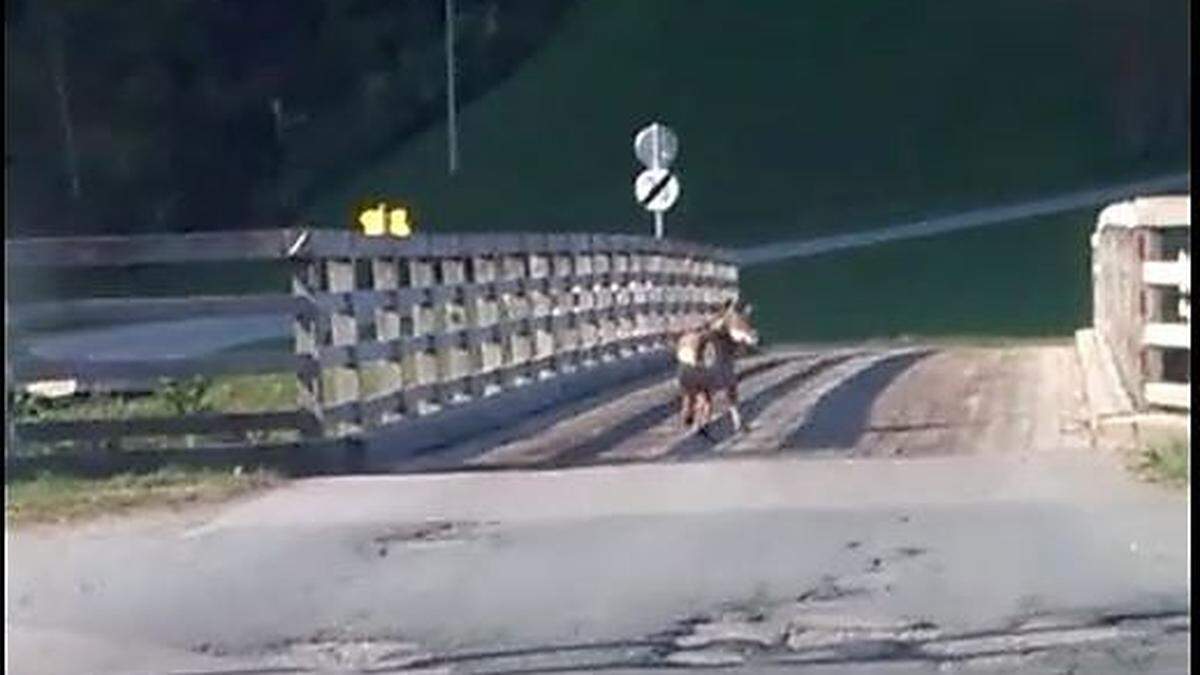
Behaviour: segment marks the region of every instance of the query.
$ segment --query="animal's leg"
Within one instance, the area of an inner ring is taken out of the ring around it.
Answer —
[[[738,405],[738,395],[736,386],[732,386],[725,391],[730,408],[730,413],[734,429],[737,433],[743,430],[743,424]]]
[[[684,428],[691,426],[695,413],[694,397],[689,391],[683,391],[681,395],[681,420]]]
[[[699,394],[699,402],[696,416],[699,430],[706,432],[708,426],[711,420],[713,409],[713,399],[712,394],[706,391]]]

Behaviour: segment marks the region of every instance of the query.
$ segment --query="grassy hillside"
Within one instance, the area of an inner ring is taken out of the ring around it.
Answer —
[[[359,199],[389,197],[411,204],[423,231],[536,230],[648,231],[650,220],[632,201],[630,183],[639,168],[629,146],[633,131],[655,118],[674,126],[681,138],[682,198],[667,220],[668,235],[735,245],[853,230],[923,214],[1046,194],[1187,167],[1187,4],[1176,0],[971,3],[924,2],[836,3],[606,0],[580,3],[555,39],[510,82],[472,105],[462,117],[462,173],[446,176],[445,128],[433,129],[322,198],[310,212],[322,225],[345,226]],[[759,303],[764,333],[773,340],[960,334],[1063,335],[1086,322],[1089,310],[1087,235],[1096,214],[1088,211],[748,270],[744,290]]]
[[[1088,238],[1096,214],[1089,210],[1017,221],[1006,227],[979,229],[886,244],[842,253],[751,268],[742,273],[742,291],[760,308],[754,315],[765,341],[832,341],[908,335],[971,337],[995,335],[1029,337],[1067,336],[1091,321],[1091,288]]]
[[[423,232],[515,230],[649,232],[651,220],[632,200],[632,179],[640,168],[631,149],[632,133],[655,118],[672,125],[680,135],[681,200],[667,218],[668,236],[737,245],[870,228],[922,214],[946,212],[1187,168],[1188,110],[1188,4],[1180,0],[1012,0],[1006,3],[671,0],[583,0],[573,5],[553,37],[505,82],[467,105],[460,118],[462,171],[446,176],[446,129],[435,125],[377,163],[361,159],[360,172],[328,187],[305,208],[311,223],[348,228],[357,204],[387,197],[410,205]],[[1086,211],[971,233],[961,233],[748,270],[744,288],[760,307],[759,319],[771,339],[833,339],[898,334],[1065,334],[1087,319],[1087,236],[1096,212]],[[281,273],[225,267],[182,275],[176,270],[138,270],[135,283],[144,292],[175,293],[184,282],[216,293],[285,282]],[[27,280],[18,285],[29,295],[114,293],[131,285],[88,277]]]
[[[669,235],[733,244],[854,229],[912,215],[1047,193],[1187,166],[1187,4],[1176,0],[973,3],[911,2],[864,3],[728,2],[717,0],[594,0],[578,5],[553,40],[509,82],[466,109],[461,120],[462,172],[447,178],[444,127],[435,128],[319,199],[309,211],[317,223],[344,227],[356,203],[363,198],[390,197],[410,203],[423,231],[514,230],[648,231],[650,219],[632,202],[631,181],[638,168],[630,148],[632,132],[657,117],[679,131],[682,198],[668,217]]]

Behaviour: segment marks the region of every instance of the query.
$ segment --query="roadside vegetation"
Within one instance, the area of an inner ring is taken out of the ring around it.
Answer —
[[[1186,435],[1175,432],[1157,434],[1144,440],[1137,456],[1137,467],[1142,475],[1152,481],[1168,485],[1180,487],[1190,484],[1190,442]]]
[[[5,516],[10,524],[70,522],[151,507],[181,507],[222,501],[279,484],[284,479],[276,472],[258,469],[167,466],[148,473],[126,473],[100,478],[72,476],[43,471],[34,475],[5,473]],[[280,374],[264,376],[236,376],[165,381],[159,390],[146,394],[90,394],[58,398],[45,398],[21,392],[12,395],[8,412],[14,422],[124,419],[186,415],[208,412],[258,412],[286,409],[295,405],[296,385],[294,376]],[[146,438],[128,444],[129,449],[177,448],[202,440],[194,436],[181,438]],[[45,443],[23,443],[15,449],[21,455],[44,455],[73,451],[65,445]],[[271,433],[261,433],[248,441],[275,441]]]
[[[295,408],[297,384],[294,374],[283,373],[266,375],[199,377],[162,381],[158,389],[148,393],[89,393],[58,398],[48,398],[22,392],[14,394],[13,412],[17,421],[60,421],[90,419],[126,419],[194,414],[206,412],[247,413],[285,410]]]
[[[104,478],[82,478],[45,473],[29,478],[5,480],[5,516],[9,525],[76,522],[100,516],[153,507],[181,507],[222,501],[280,484],[283,479],[277,474],[266,470],[243,471],[239,468],[224,470],[169,467],[147,474],[122,474]]]
[[[12,423],[118,420],[179,417],[209,413],[242,414],[292,411],[297,409],[298,381],[292,372],[261,375],[237,375],[162,380],[158,388],[150,392],[93,392],[57,397],[42,396],[26,391],[10,392],[8,410]],[[129,437],[120,440],[120,450],[178,449],[213,443],[271,444],[299,440],[296,430],[278,429],[247,431],[241,436],[225,434],[217,436],[190,434],[185,435]],[[359,384],[363,396],[369,398],[389,392],[395,377],[394,366],[382,363],[366,365],[362,370]],[[16,437],[16,453],[25,456],[77,451],[67,442],[25,442]],[[335,369],[323,373],[324,387],[329,388],[340,371]],[[110,449],[117,447],[106,442],[101,445]]]

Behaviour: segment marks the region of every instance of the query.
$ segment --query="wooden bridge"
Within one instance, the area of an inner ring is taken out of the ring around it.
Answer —
[[[691,243],[612,235],[512,235],[422,236],[401,240],[310,228],[213,234],[11,241],[5,245],[10,267],[39,274],[148,266],[181,270],[169,288],[126,288],[120,296],[14,303],[7,308],[6,329],[19,345],[7,362],[10,387],[83,392],[119,388],[153,390],[188,377],[271,376],[295,386],[294,401],[254,410],[181,410],[169,415],[106,417],[23,416],[9,426],[9,471],[48,469],[99,473],[172,464],[271,465],[293,473],[411,471],[549,467],[785,452],[896,456],[987,448],[1059,448],[1084,444],[1106,395],[1088,355],[1114,353],[1119,377],[1133,387],[1134,406],[1188,405],[1190,383],[1162,384],[1165,356],[1142,359],[1113,347],[1130,335],[1160,349],[1162,292],[1164,263],[1110,251],[1109,239],[1129,232],[1153,244],[1153,257],[1168,256],[1164,226],[1187,227],[1186,217],[1113,231],[1109,209],[1097,232],[1097,328],[1078,343],[979,349],[897,344],[802,347],[777,346],[744,359],[739,366],[748,432],[734,435],[722,419],[704,435],[688,435],[679,425],[669,346],[680,331],[694,325],[738,292],[737,254]],[[291,320],[291,340],[224,352],[113,358],[49,356],[20,348],[49,326],[100,321],[117,325],[151,321],[219,320],[264,316]],[[251,262],[275,288],[222,294],[204,292],[213,268]],[[210,264],[208,279],[194,272],[197,264]]]
[[[737,292],[737,269],[723,251],[688,243],[609,235],[533,235],[425,236],[400,240],[324,230],[291,229],[240,233],[15,241],[5,245],[13,268],[40,271],[253,262],[285,271],[292,284],[275,292],[212,296],[182,289],[169,297],[145,288],[123,296],[14,304],[7,309],[9,332],[74,321],[102,320],[111,323],[268,315],[293,317],[292,346],[188,357],[123,359],[53,358],[18,352],[9,361],[9,381],[17,385],[60,383],[68,390],[98,389],[115,380],[151,388],[161,379],[272,374],[293,375],[299,387],[294,407],[261,411],[199,413],[126,419],[23,420],[10,427],[10,438],[20,450],[5,457],[10,469],[45,465],[82,471],[173,462],[278,463],[300,472],[360,468],[364,447],[385,437],[396,455],[416,454],[506,423],[519,416],[606,389],[628,378],[663,371],[670,364],[666,347],[679,331],[696,323]]]

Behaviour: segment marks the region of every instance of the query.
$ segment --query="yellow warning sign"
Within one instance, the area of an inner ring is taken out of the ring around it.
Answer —
[[[400,207],[389,209],[386,204],[380,203],[376,207],[367,209],[361,212],[358,217],[358,222],[366,236],[383,236],[389,234],[394,237],[403,238],[412,235],[412,228],[407,209]]]

